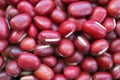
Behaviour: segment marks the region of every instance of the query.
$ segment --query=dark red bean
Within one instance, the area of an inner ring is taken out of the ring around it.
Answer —
[[[8,39],[10,43],[15,44],[21,42],[23,38],[24,39],[27,35],[28,34],[24,31],[11,31],[11,33],[9,35]]]
[[[76,36],[78,37],[74,39],[74,44],[77,49],[81,52],[86,53],[88,52],[90,48],[90,44],[88,40],[84,37],[80,36]]]
[[[33,54],[32,53],[24,52],[23,53],[22,52],[18,58],[18,63],[20,67],[26,70],[35,70],[39,67],[41,63],[39,58]]]
[[[109,32],[113,31],[116,27],[116,23],[115,19],[111,17],[107,17],[103,23],[103,25],[106,29],[108,33]]]
[[[113,59],[114,64],[116,65],[120,65],[120,52],[117,52],[113,53],[112,57]]]
[[[59,24],[66,20],[67,16],[65,12],[62,10],[57,8],[54,10],[53,11],[50,16],[53,22],[57,23],[58,24]]]
[[[35,16],[34,18],[34,22],[37,27],[41,30],[48,30],[52,28],[52,23],[50,19],[46,17],[42,16]]]
[[[4,10],[0,9],[0,16],[4,17],[5,15],[5,14]]]
[[[84,22],[83,26],[82,27],[83,31],[89,35],[94,38],[104,38],[106,35],[106,28],[103,27],[105,26],[103,26],[99,23],[98,22],[89,20],[89,21]]]
[[[80,51],[75,51],[73,55],[69,57],[64,58],[65,63],[69,65],[78,65],[83,59],[83,53],[79,52]]]
[[[0,3],[0,7],[1,5],[0,9],[3,9],[4,10],[7,6],[8,5],[6,0],[1,0]]]
[[[115,38],[117,39],[112,40],[109,45],[109,52],[112,53],[119,52],[120,50],[120,39],[119,38]]]
[[[58,31],[61,35],[62,36],[67,38],[68,37],[72,35],[76,30],[76,26],[75,22],[68,20],[65,21],[59,26]]]
[[[112,76],[109,72],[105,72],[101,71],[102,72],[97,72],[93,74],[93,80],[112,80]]]
[[[55,0],[56,7],[60,8],[64,10],[66,9],[66,7],[65,3],[61,0]]]
[[[7,46],[7,47],[3,52],[2,50],[1,55],[6,57],[7,59],[9,56],[9,54],[11,46]]]
[[[119,37],[120,35],[120,21],[118,19],[117,24],[115,30],[116,33]]]
[[[43,30],[45,31],[41,31],[38,35],[38,39],[43,43],[48,44],[56,44],[61,40],[61,36],[60,35],[57,31],[49,30]]]
[[[47,15],[51,13],[54,9],[55,7],[55,3],[51,0],[41,0],[43,1],[39,1],[35,7],[35,12],[39,15]]]
[[[18,3],[17,8],[20,12],[24,13],[28,13],[29,15],[34,16],[35,15],[34,8],[28,1],[20,1],[22,2]]]
[[[8,29],[9,30],[8,27],[8,26],[5,20],[1,15],[0,17],[0,39],[6,39],[8,35],[8,31],[9,33]]]
[[[107,53],[103,54],[97,57],[97,62],[99,67],[106,70],[109,69],[111,69],[113,66],[113,61],[111,55]]]
[[[75,2],[70,4],[68,7],[68,13],[74,17],[80,17],[90,15],[92,12],[92,6],[89,2],[85,1],[78,1],[80,2]]]
[[[0,72],[0,79],[3,80],[12,80],[12,79],[5,71],[1,71],[3,72]]]
[[[110,0],[110,1],[107,6],[107,8],[106,8],[109,15],[116,18],[120,18],[120,12],[119,14],[120,7],[119,3],[120,5],[120,0]]]
[[[6,49],[8,45],[8,41],[6,40],[0,40],[0,52],[5,50]]]
[[[110,0],[98,0],[99,4],[103,5],[107,4]]]
[[[48,56],[53,54],[54,52],[54,48],[50,45],[44,45],[40,44],[36,46],[34,50],[35,55],[40,56]]]
[[[80,68],[77,66],[68,66],[64,68],[64,75],[65,75],[67,79],[75,79],[79,76],[80,72]]]
[[[76,80],[90,80],[91,78],[90,74],[86,72],[81,72],[79,76]]]
[[[107,16],[107,12],[105,8],[101,7],[96,7],[93,12],[91,16],[90,15],[90,20],[96,21],[100,23],[102,23],[106,17]],[[98,14],[99,14],[99,15],[98,16]]]
[[[10,61],[6,64],[6,65],[5,69],[8,75],[15,77],[19,75],[20,75],[21,71],[21,68],[19,67],[17,62],[13,60],[12,60]]]
[[[46,65],[45,64],[41,64],[39,68],[38,69],[34,71],[34,75],[41,80],[50,80],[54,77],[54,73],[52,69]]]
[[[31,22],[31,18],[30,15],[29,15],[25,13],[21,13],[23,14],[19,14],[13,17],[10,21],[11,27],[15,30],[21,31],[26,29],[30,26]]]
[[[5,13],[6,18],[10,19],[11,18],[17,15],[19,12],[17,9],[10,5],[9,5],[6,10]]]
[[[35,25],[33,24],[31,24],[28,30],[28,36],[31,37],[36,38],[37,34],[38,36],[38,31]]]
[[[56,57],[52,56],[45,56],[47,57],[43,57],[41,60],[42,62],[50,67],[55,67],[57,63],[57,61]]]
[[[29,0],[29,1],[32,5],[36,5],[40,0]]]
[[[92,55],[100,55],[107,51],[109,47],[109,43],[104,39],[97,39],[99,40],[95,40],[92,44],[91,42],[91,46],[90,51]]]
[[[18,59],[19,56],[22,52],[23,51],[20,47],[16,46],[10,46],[9,55],[10,58],[14,59]]]
[[[85,58],[84,58],[81,64],[81,67],[84,71],[89,72],[94,72],[98,69],[98,65],[95,59],[91,57],[87,57]]]
[[[81,18],[77,19],[73,18],[69,18],[69,20],[71,20],[75,22],[76,24],[76,29],[77,31],[81,31],[82,30],[82,26],[85,21],[87,21],[86,18]]]
[[[0,69],[2,70],[4,68],[5,60],[3,56],[0,56]]]
[[[68,39],[63,39],[59,42],[58,47],[58,53],[59,55],[64,57],[68,57],[74,54],[74,46],[72,42]]]
[[[59,59],[61,60],[58,60],[56,65],[53,69],[55,73],[59,73],[63,71],[64,65],[64,64],[63,60]]]
[[[113,78],[113,79],[118,80],[116,79],[120,79],[120,66],[118,65],[119,66],[115,66],[111,71]]]
[[[34,50],[35,46],[36,46],[36,42],[34,38],[28,37],[25,38],[21,41],[20,46],[23,50],[29,50],[27,51]]]
[[[73,3],[78,1],[80,0],[61,0],[65,3],[68,4]]]
[[[7,2],[13,5],[19,4],[18,3],[22,0],[6,0]]]
[[[67,78],[62,74],[56,74],[53,79],[54,80],[67,80]]]
[[[111,40],[115,39],[117,36],[117,34],[113,31],[111,32],[110,32],[106,35],[106,39]]]

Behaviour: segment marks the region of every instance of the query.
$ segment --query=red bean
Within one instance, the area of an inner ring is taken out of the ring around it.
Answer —
[[[119,3],[120,5],[120,1],[118,0],[110,0],[110,2],[108,4],[106,9],[107,9],[108,14],[112,16],[112,17],[119,18],[120,18],[120,12],[119,14],[120,7]]]
[[[116,23],[115,19],[111,17],[107,17],[103,23],[103,25],[106,29],[108,33],[109,32],[113,31],[116,27]]]
[[[106,9],[105,9],[102,7],[96,7],[93,12],[90,18],[90,20],[92,20],[96,21],[100,23],[102,23],[106,17],[107,13]],[[99,15],[98,16],[98,14],[99,14]]]
[[[25,38],[21,41],[20,45],[21,49],[26,50],[34,50],[34,49],[36,45],[36,41],[32,38],[28,37],[26,38]]]
[[[67,57],[72,56],[70,55],[74,54],[74,46],[72,42],[68,39],[63,39],[59,42],[58,47],[58,53],[60,56]]]
[[[80,31],[82,30],[82,26],[85,21],[88,21],[84,18],[81,18],[77,19],[73,18],[69,18],[69,20],[71,20],[75,22],[76,23],[76,27],[77,29],[75,30]]]
[[[65,75],[67,79],[74,79],[78,77],[80,73],[80,68],[77,66],[69,66],[65,68],[64,69],[64,75]]]
[[[18,58],[22,52],[23,51],[20,47],[16,46],[10,46],[9,55],[10,58],[14,59],[18,59]]]
[[[51,13],[55,7],[55,3],[51,0],[41,0],[43,1],[39,1],[35,7],[35,12],[39,15],[47,15]]]
[[[50,67],[55,67],[57,63],[57,61],[56,57],[52,56],[47,56],[41,59],[42,62]]]
[[[11,62],[8,62],[5,68],[6,71],[8,75],[16,77],[17,76],[21,73],[21,68],[19,67],[17,62],[13,60],[9,61]]]
[[[18,63],[20,67],[26,70],[35,70],[39,67],[41,63],[39,58],[31,53],[25,52],[23,52],[23,54],[22,52],[18,58]]]
[[[119,33],[120,29],[120,21],[118,19],[117,24],[115,30],[116,33],[119,37],[120,35],[120,31]]]
[[[11,80],[12,79],[5,71],[1,71],[3,72],[0,72],[0,79],[3,80]]]
[[[49,45],[44,45],[40,44],[36,46],[34,50],[34,53],[39,56],[48,56],[54,53],[54,48],[53,47]]]
[[[112,57],[113,59],[114,64],[116,65],[120,65],[120,52],[117,52],[113,53]]]
[[[10,5],[9,5],[6,10],[5,13],[6,18],[10,19],[11,18],[17,15],[19,12],[17,9]]]
[[[0,39],[6,39],[8,35],[8,30],[9,32],[8,26],[5,20],[1,15],[0,18]]]
[[[38,35],[38,39],[42,42],[46,44],[56,44],[61,40],[61,36],[60,35],[57,31],[49,30],[43,30],[45,31],[41,31]]]
[[[98,0],[99,4],[103,5],[107,4],[110,0]]]
[[[22,41],[22,39],[24,39],[27,35],[25,31],[11,31],[11,33],[9,35],[8,39],[10,43],[14,44]]]
[[[83,31],[89,35],[94,38],[104,38],[106,35],[106,28],[103,27],[105,26],[103,26],[99,23],[95,21],[93,21],[89,20],[91,21],[86,21],[83,25],[82,27]]]
[[[91,57],[87,57],[84,59],[83,60],[81,64],[81,67],[84,71],[89,72],[93,72],[97,71],[98,67],[98,65],[95,59]]]
[[[59,26],[58,31],[61,35],[61,36],[66,37],[66,38],[70,36],[74,33],[76,29],[76,24],[72,21],[68,20],[66,21],[65,21]]]
[[[0,66],[1,70],[4,68],[5,60],[3,56],[0,56]]]
[[[28,1],[20,1],[22,2],[18,3],[17,8],[20,12],[24,13],[28,13],[29,15],[34,16],[35,15],[34,8]]]
[[[113,63],[111,55],[110,55],[106,53],[107,54],[103,54],[97,57],[97,62],[99,67],[101,67],[101,68],[106,70],[107,69],[111,69],[113,67]]]
[[[56,74],[53,79],[54,80],[67,80],[67,78],[62,74]]]
[[[109,46],[109,52],[112,53],[120,51],[120,45],[119,47],[120,43],[120,39],[119,38],[115,38],[117,39],[112,40]]]
[[[46,17],[40,16],[35,16],[34,18],[34,22],[37,27],[41,30],[47,30],[52,28],[52,23],[50,19]]]
[[[91,78],[90,74],[86,72],[81,72],[79,76],[76,80],[90,80]]]
[[[15,30],[21,31],[27,29],[30,25],[31,21],[31,17],[27,14],[25,13],[21,13],[23,14],[19,14],[13,17],[10,21],[11,27]]]
[[[75,2],[80,0],[62,0],[64,3],[69,4]]]
[[[50,80],[54,77],[54,73],[53,70],[46,65],[45,64],[41,64],[39,68],[38,69],[34,71],[34,75],[38,78],[42,80]]]
[[[95,41],[91,44],[91,49],[90,50],[92,55],[100,55],[107,51],[109,47],[109,46],[108,42],[104,39],[99,39]]]
[[[86,53],[88,52],[90,48],[90,44],[88,40],[84,37],[80,36],[76,36],[78,37],[74,39],[74,44],[77,49],[81,52]]]
[[[37,34],[38,36],[38,31],[35,25],[33,24],[31,24],[28,30],[28,36],[31,37],[36,38]]]
[[[53,69],[55,73],[59,73],[62,72],[63,68],[64,68],[64,64],[63,60],[58,60],[56,65]]]
[[[55,11],[54,9],[50,16],[53,22],[57,23],[58,24],[59,24],[66,20],[67,16],[65,12],[63,10],[59,9],[55,9]]]
[[[6,0],[7,2],[14,5],[18,4],[21,0]]]
[[[120,66],[115,66],[111,71],[113,78],[114,79],[119,79],[120,77]]]
[[[8,41],[6,40],[0,40],[0,52],[5,50],[6,49],[8,45]]]
[[[68,7],[68,13],[74,17],[80,17],[90,15],[92,12],[92,6],[89,2],[83,1],[78,1],[80,2],[75,2],[70,4]]]
[[[64,59],[65,63],[69,65],[78,65],[81,61],[82,63],[83,57],[83,53],[79,52],[80,51],[75,51],[73,55],[69,57],[65,58]]]
[[[104,71],[100,72],[96,72],[93,76],[93,80],[103,80],[101,79],[108,80],[112,80],[112,75],[110,73],[106,72],[102,72]]]

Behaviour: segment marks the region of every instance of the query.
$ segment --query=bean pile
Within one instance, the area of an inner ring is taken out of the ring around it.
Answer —
[[[120,80],[120,0],[0,0],[0,80]]]

